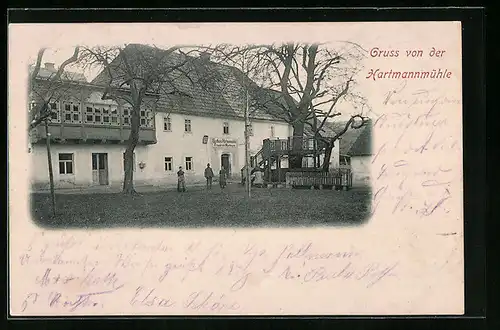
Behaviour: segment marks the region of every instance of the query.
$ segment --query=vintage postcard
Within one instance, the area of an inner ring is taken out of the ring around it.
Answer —
[[[464,309],[461,22],[428,22],[65,24],[9,24],[8,65],[9,187],[9,299],[11,316],[185,315],[463,315]]]

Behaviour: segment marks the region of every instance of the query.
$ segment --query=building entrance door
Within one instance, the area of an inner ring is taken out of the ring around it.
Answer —
[[[231,177],[231,168],[230,155],[228,154],[222,154],[221,157],[221,165],[226,171],[228,179],[229,178]]]
[[[108,153],[92,153],[92,175],[94,184],[103,185],[108,185]]]

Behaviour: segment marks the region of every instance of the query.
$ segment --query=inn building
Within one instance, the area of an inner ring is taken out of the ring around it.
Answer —
[[[181,165],[185,171],[187,184],[204,182],[204,168],[209,163],[216,174],[223,165],[232,180],[239,180],[245,163],[244,112],[248,96],[250,127],[249,147],[253,164],[257,163],[266,147],[272,145],[279,149],[289,147],[293,130],[286,120],[283,101],[277,91],[260,88],[239,70],[233,67],[213,63],[205,54],[189,62],[196,70],[189,71],[189,78],[184,74],[170,77],[172,89],[145,95],[141,104],[139,142],[135,149],[133,165],[135,185],[171,186],[177,182],[176,172]],[[124,170],[124,155],[131,128],[131,106],[119,98],[114,100],[106,99],[108,75],[105,69],[90,82],[80,73],[66,72],[56,84],[50,80],[57,70],[54,64],[46,63],[40,70],[30,97],[30,109],[34,108],[41,102],[40,95],[50,95],[51,116],[47,133],[43,124],[30,131],[31,183],[33,190],[45,189],[49,187],[46,140],[49,133],[55,186],[59,188],[81,188],[93,186],[119,186],[123,184]],[[371,157],[371,126],[367,129],[349,131],[336,143],[331,156],[330,167],[332,171],[347,167],[352,170],[355,185],[369,185],[369,165]],[[288,159],[281,156],[267,168],[288,168]],[[342,123],[325,125],[326,134],[332,136],[342,127]],[[118,82],[114,92],[125,96],[131,92],[126,85]],[[313,167],[314,157],[303,158],[303,167]],[[181,61],[180,55],[171,55],[169,61]],[[324,155],[316,154],[322,164]],[[303,146],[307,150],[312,150],[313,146]],[[139,45],[143,51],[147,46]]]
[[[184,167],[187,183],[202,182],[205,166],[210,163],[216,174],[222,165],[228,170],[230,177],[237,180],[245,163],[244,128],[244,100],[241,96],[245,87],[241,73],[230,67],[220,66],[218,73],[224,76],[225,85],[231,85],[231,89],[211,88],[179,82],[177,88],[168,94],[146,94],[140,113],[140,125],[139,142],[135,150],[133,171],[135,184],[165,186],[173,184],[177,181],[176,173],[179,166]],[[54,91],[50,104],[52,116],[48,126],[50,139],[55,188],[74,188],[94,186],[122,185],[124,172],[124,153],[130,132],[131,108],[127,103],[103,99],[105,89],[102,83],[103,73],[88,83],[82,75],[67,73]],[[250,107],[250,152],[253,156],[260,150],[264,139],[286,138],[292,135],[292,128],[279,114],[281,110],[270,101],[268,105]],[[30,150],[32,162],[31,184],[34,189],[45,189],[49,186],[46,141],[47,136],[44,125],[39,125],[30,133]],[[46,91],[51,88],[50,79],[57,69],[51,63],[41,68],[37,79],[37,89]],[[39,101],[35,92],[31,97],[30,107],[34,107]],[[126,86],[122,92],[128,93]]]

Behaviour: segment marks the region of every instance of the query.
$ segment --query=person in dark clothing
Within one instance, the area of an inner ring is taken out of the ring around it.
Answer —
[[[204,175],[206,179],[206,182],[207,190],[212,188],[212,182],[214,175],[212,168],[211,169],[210,164],[207,164],[207,166],[205,169]]]
[[[224,167],[221,167],[221,170],[219,172],[219,183],[221,188],[225,188],[227,183],[226,184],[227,173]]]
[[[252,171],[251,182],[252,186],[261,187],[265,186],[264,185],[263,175],[261,169],[257,167],[255,167]]]
[[[178,179],[178,183],[177,188],[178,192],[184,192],[186,191],[185,182],[184,171],[182,170],[182,166],[180,166],[179,169],[178,173],[177,171]]]

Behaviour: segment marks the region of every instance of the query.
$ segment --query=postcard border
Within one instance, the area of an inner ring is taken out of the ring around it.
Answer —
[[[367,319],[397,319],[395,323],[399,324],[408,319],[419,319],[415,323],[424,323],[451,320],[455,323],[460,319],[477,322],[475,329],[479,329],[481,322],[485,315],[485,297],[486,293],[485,270],[485,226],[484,221],[486,213],[486,155],[483,147],[486,141],[485,120],[484,34],[484,10],[480,8],[422,9],[343,9],[310,9],[302,10],[290,9],[254,9],[250,10],[238,9],[188,10],[174,9],[167,11],[144,10],[138,11],[105,11],[65,10],[64,15],[59,15],[58,10],[22,11],[10,11],[8,17],[10,23],[102,22],[199,22],[274,21],[287,22],[374,21],[461,21],[463,30],[463,109],[464,145],[464,191],[465,289],[466,312],[464,316],[448,317],[444,316],[382,317],[321,316],[315,317],[301,317],[301,322],[313,322],[320,325],[328,319],[328,327],[341,324],[348,320],[353,321],[350,327]],[[115,322],[122,318],[153,319],[161,323],[161,317],[127,316],[129,317],[84,317],[87,320],[108,320]],[[58,324],[74,321],[82,317],[10,317],[11,320],[29,319],[52,320],[66,320]],[[273,319],[290,319],[296,324],[299,316],[287,317],[267,317],[255,317],[257,323]],[[197,321],[212,319],[243,319],[243,316],[233,317],[181,317],[198,319]],[[8,220],[3,227],[8,234]],[[5,250],[8,257],[8,242]]]

